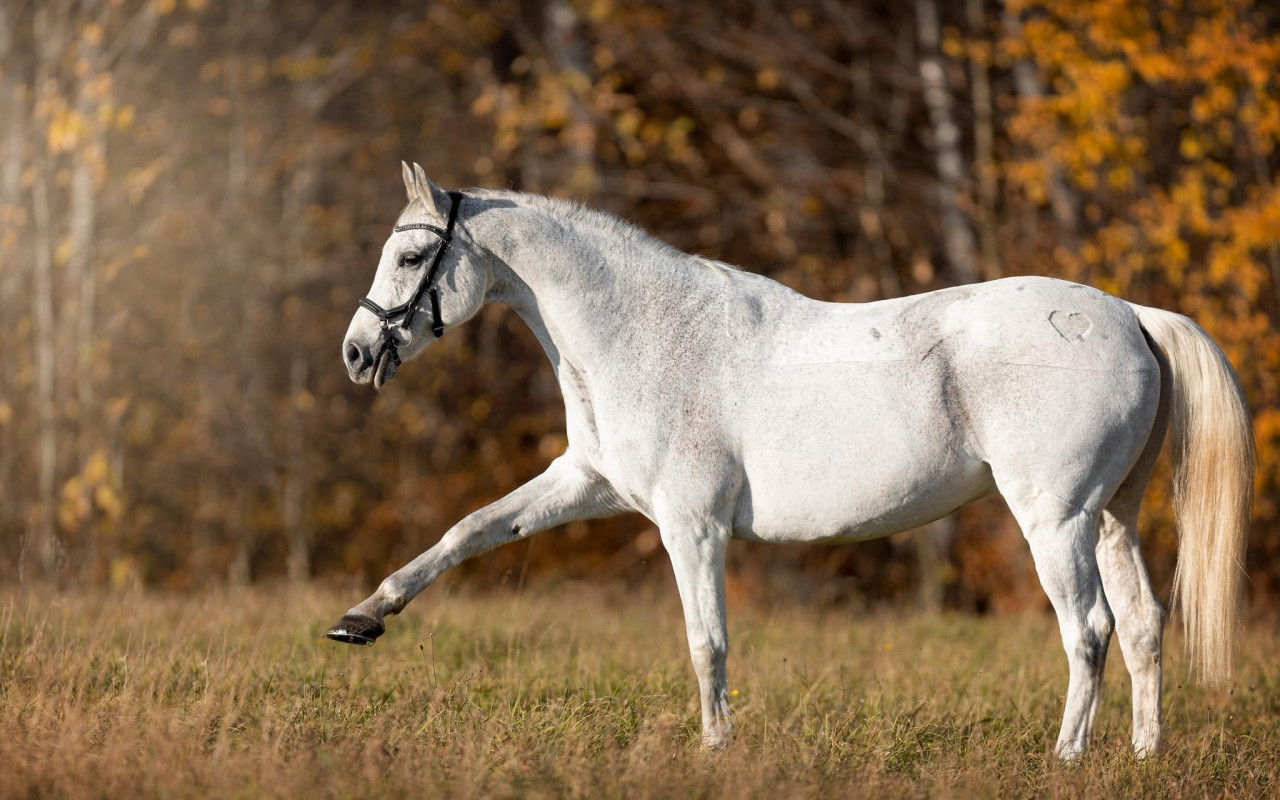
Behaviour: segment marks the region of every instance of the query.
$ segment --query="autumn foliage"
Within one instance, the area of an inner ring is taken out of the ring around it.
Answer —
[[[1017,273],[1056,275],[1195,317],[1221,344],[1241,374],[1254,415],[1260,467],[1248,564],[1254,603],[1272,603],[1280,591],[1280,385],[1280,194],[1275,181],[1280,130],[1280,10],[1255,2],[1076,0],[883,4],[545,0],[419,3],[57,0],[0,6],[0,554],[5,579],[44,573],[119,586],[142,582],[177,588],[287,576],[358,574],[370,582],[424,549],[461,516],[533,476],[565,446],[559,391],[537,343],[514,315],[495,307],[450,335],[381,395],[347,383],[338,346],[402,200],[399,159],[419,160],[441,186],[502,186],[572,197],[640,223],[673,245],[757,270],[813,297],[858,303]],[[980,609],[1041,602],[1026,549],[998,500],[959,511],[933,556],[906,537],[832,548],[733,548],[731,592],[786,591],[816,598],[910,598],[920,585],[937,585],[952,606]],[[658,535],[643,518],[572,525],[468,565],[478,584],[560,575],[634,581],[663,566]],[[1142,538],[1157,585],[1168,586],[1176,540],[1162,482],[1150,490]]]

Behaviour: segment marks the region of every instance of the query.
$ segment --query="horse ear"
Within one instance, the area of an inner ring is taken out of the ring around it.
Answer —
[[[402,161],[402,175],[408,199],[411,202],[418,197],[414,173],[410,167],[406,162]]]
[[[415,162],[413,166],[417,196],[421,201],[427,211],[439,217],[447,215],[448,205],[447,193],[430,181],[421,165]]]

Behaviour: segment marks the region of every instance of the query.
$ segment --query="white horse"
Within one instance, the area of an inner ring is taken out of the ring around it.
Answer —
[[[1133,682],[1133,748],[1144,756],[1160,743],[1162,609],[1152,591],[1135,534],[1139,504],[1167,429],[1171,426],[1180,545],[1176,587],[1195,671],[1212,683],[1230,676],[1252,485],[1253,445],[1248,413],[1233,368],[1205,332],[1184,316],[1131,304],[1083,285],[1025,276],[862,305],[815,302],[763,277],[678,251],[615,218],[545,197],[489,189],[446,194],[418,166],[403,165],[408,204],[383,249],[370,294],[350,324],[342,352],[352,381],[380,386],[430,343],[428,311],[437,335],[468,320],[488,301],[506,302],[530,326],[552,362],[565,402],[568,448],[543,474],[453,526],[436,545],[387,578],[327,634],[338,641],[369,644],[384,631],[384,616],[397,613],[445,570],[474,555],[570,521],[636,510],[657,524],[674,569],[700,692],[704,745],[724,746],[731,729],[726,677],[725,552],[730,538],[778,542],[829,542],[873,538],[923,525],[976,498],[1000,491],[1021,527],[1058,620],[1070,677],[1056,753],[1067,760],[1085,751],[1096,714],[1105,657],[1114,627]]]

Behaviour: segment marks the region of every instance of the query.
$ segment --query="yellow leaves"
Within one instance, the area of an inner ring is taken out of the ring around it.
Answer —
[[[540,458],[549,461],[557,457],[566,451],[568,444],[567,436],[562,433],[552,432],[543,435],[539,440],[538,445],[538,453]]]
[[[778,72],[772,68],[767,67],[757,71],[755,78],[756,84],[762,91],[770,91],[777,88],[780,84],[780,78]]]
[[[104,405],[104,418],[109,424],[114,425],[118,424],[123,417],[131,402],[131,397],[127,396],[117,396],[109,399]]]
[[[132,127],[136,116],[135,106],[127,105],[116,109],[114,123],[117,130],[125,131]]]
[[[470,61],[462,52],[455,48],[446,48],[439,56],[438,62],[443,71],[450,74],[459,74],[463,72]]]
[[[219,118],[226,118],[231,112],[233,107],[230,98],[223,96],[218,96],[211,98],[208,102],[208,108],[211,114]]]
[[[1028,160],[1012,161],[1005,165],[1005,175],[1011,184],[1021,189],[1030,201],[1037,206],[1043,206],[1047,201],[1047,195],[1049,180],[1049,166],[1043,159],[1026,159]]]
[[[77,109],[64,107],[55,112],[49,121],[46,131],[46,140],[48,152],[52,154],[58,154],[72,151],[80,141],[86,137],[90,129],[88,121]]]
[[[587,16],[590,21],[597,24],[608,20],[614,11],[614,3],[610,0],[591,0],[587,6]]]
[[[124,503],[115,489],[107,485],[101,485],[95,488],[93,496],[95,505],[111,520],[118,520],[124,514]]]
[[[152,0],[150,8],[155,13],[161,15],[167,15],[172,13],[176,8],[176,0]]]
[[[85,462],[80,473],[67,480],[62,487],[58,514],[60,523],[64,529],[75,529],[96,516],[105,521],[116,522],[124,515],[125,507],[120,495],[120,481],[105,451],[100,449],[92,453]]]
[[[69,237],[64,237],[55,245],[53,257],[55,265],[62,266],[69,262],[73,251],[73,246]]]
[[[1197,160],[1204,154],[1204,150],[1202,146],[1199,138],[1194,131],[1189,131],[1183,134],[1180,144],[1180,152],[1185,159],[1192,160]]]
[[[613,51],[609,48],[603,45],[597,45],[593,51],[593,62],[597,69],[601,71],[606,71],[612,69],[616,64],[616,57]]]
[[[494,88],[487,88],[480,93],[472,103],[471,108],[472,114],[481,117],[488,116],[493,113],[497,105],[498,93]]]
[[[1114,190],[1123,191],[1132,187],[1134,180],[1134,171],[1127,164],[1122,164],[1111,168],[1107,172],[1107,187]]]
[[[636,108],[632,108],[624,111],[615,116],[614,121],[615,129],[618,134],[623,137],[633,137],[637,136],[644,118],[643,112]]]
[[[273,72],[290,80],[297,82],[313,79],[327,74],[332,64],[332,58],[317,56],[281,56],[274,61],[272,66]]]
[[[6,402],[0,401],[0,427],[5,427],[13,420],[13,410],[11,405]]]
[[[168,159],[162,156],[152,161],[144,167],[131,169],[126,177],[125,184],[128,198],[130,203],[134,205],[140,203],[149,189],[168,166]]]
[[[87,461],[82,473],[83,480],[88,484],[95,486],[106,482],[110,474],[109,465],[105,452],[100,450],[93,453]]]
[[[142,569],[137,560],[131,556],[122,556],[111,559],[109,567],[109,583],[112,590],[116,592],[122,592],[135,589],[142,583]]]
[[[953,27],[948,26],[944,31],[941,49],[944,55],[955,60],[960,60],[964,58],[966,54],[965,42],[959,31]]]

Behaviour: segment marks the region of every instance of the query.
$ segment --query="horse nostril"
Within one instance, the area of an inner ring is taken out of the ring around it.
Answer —
[[[354,342],[348,342],[344,350],[344,354],[347,365],[358,372],[368,367],[372,359],[368,349]]]

